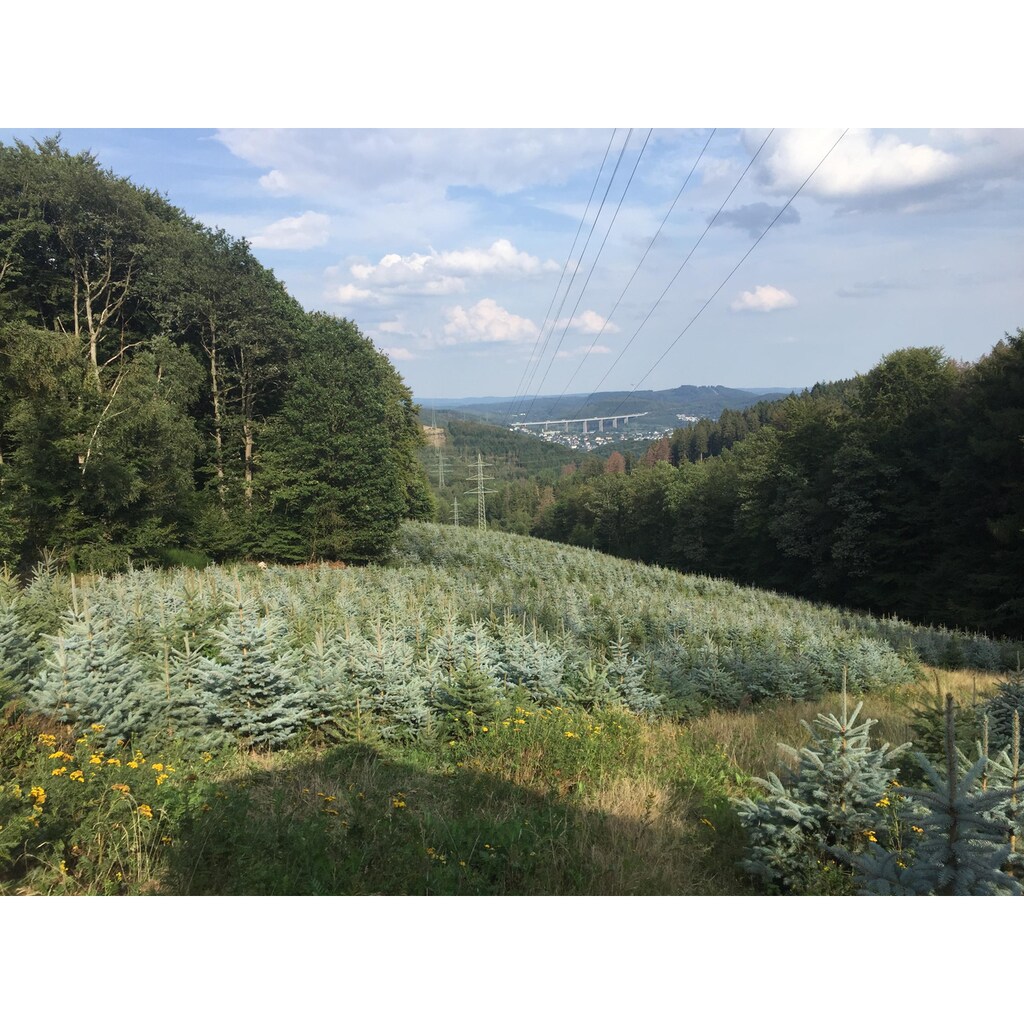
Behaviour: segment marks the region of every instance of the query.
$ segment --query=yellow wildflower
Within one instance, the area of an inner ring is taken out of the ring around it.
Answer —
[[[489,732],[489,728],[487,726],[483,726],[481,730],[484,734],[485,733]]]
[[[151,766],[153,770],[159,773],[164,770],[164,765],[161,763],[153,763]]]
[[[56,776],[61,776],[67,772],[67,766],[63,766],[52,770],[51,775]]]
[[[53,734],[39,734],[38,741],[41,745],[48,747],[54,747],[56,743],[56,736]]]
[[[77,782],[84,783],[85,780],[83,770],[76,770],[69,775],[69,778]]]
[[[121,761],[117,758],[108,758],[106,762],[107,765],[121,766]]]
[[[90,758],[90,764],[103,764],[103,757],[93,754]]]
[[[160,785],[169,778],[169,775],[165,773],[161,773],[156,776],[156,784]]]
[[[89,728],[94,732],[101,732],[105,729],[104,725],[97,723],[92,723]]]
[[[126,795],[130,794],[130,787],[126,784],[118,783],[111,786],[112,790]]]
[[[139,766],[139,762],[132,760],[128,762],[127,766],[132,769],[137,769]]]
[[[404,800],[396,798],[392,798],[392,806],[397,809],[400,809],[406,807],[406,803]]]
[[[138,808],[138,813],[142,816],[148,819],[153,819],[153,811],[149,804],[141,804]]]
[[[46,802],[47,796],[45,789],[40,786],[35,786],[30,789],[30,796],[38,807]]]

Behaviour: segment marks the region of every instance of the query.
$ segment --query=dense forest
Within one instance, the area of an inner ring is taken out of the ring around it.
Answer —
[[[363,561],[387,551],[401,518],[433,515],[432,501],[416,452],[422,438],[410,392],[385,356],[350,322],[321,313],[307,314],[242,241],[200,225],[161,197],[101,168],[89,153],[70,154],[53,138],[38,144],[0,146],[0,561],[25,566],[46,550],[66,558],[73,568],[107,569],[138,561],[162,565],[242,556],[290,561],[320,558]]]
[[[707,573],[817,599],[928,621],[1021,636],[1024,628],[1024,400],[1024,330],[1001,341],[974,365],[957,364],[935,347],[895,351],[862,376],[738,412],[725,412],[717,424],[702,422],[656,444],[632,473],[622,460],[563,478],[533,526],[535,534],[687,571]]]

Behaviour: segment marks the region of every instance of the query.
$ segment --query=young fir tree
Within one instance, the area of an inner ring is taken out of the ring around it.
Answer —
[[[29,702],[35,709],[66,723],[102,724],[105,738],[127,740],[143,733],[149,724],[156,700],[153,683],[142,663],[133,657],[116,624],[107,619],[93,618],[87,605],[80,610],[66,613],[66,626],[58,636],[47,637],[53,645],[43,669],[29,683]]]
[[[981,788],[981,780],[989,773],[989,759],[983,754],[963,776],[956,755],[953,695],[946,695],[946,770],[941,774],[925,757],[917,755],[930,788],[905,790],[902,795],[926,813],[917,822],[920,838],[908,852],[870,850],[849,857],[867,895],[1020,895],[1024,890],[1018,881],[1003,870],[1011,854],[1010,829],[1006,817],[995,812],[1006,799],[1000,789]]]
[[[310,727],[332,741],[350,738],[360,740],[366,737],[366,722],[371,704],[371,692],[355,680],[346,665],[346,653],[341,644],[334,639],[328,639],[323,630],[318,627],[312,640],[304,650],[304,670],[301,677],[306,694]]]
[[[203,657],[196,673],[204,691],[204,707],[215,724],[250,747],[263,748],[280,748],[296,735],[308,717],[305,696],[297,680],[296,660],[286,643],[284,625],[273,615],[260,616],[258,607],[252,603],[240,603],[222,629],[212,632],[220,647],[218,661]]]
[[[869,733],[875,721],[869,718],[857,725],[861,703],[849,714],[844,689],[842,714],[818,715],[815,724],[801,723],[810,735],[810,743],[799,750],[780,744],[781,749],[796,761],[796,767],[784,774],[785,782],[772,772],[767,780],[758,780],[768,793],[766,801],[738,800],[737,812],[747,835],[747,857],[740,864],[773,891],[804,892],[824,864],[837,865],[835,847],[857,851],[879,842],[879,835],[886,833],[885,801],[897,771],[892,762],[904,747],[889,750],[888,743],[873,749]]]
[[[1006,679],[1000,682],[994,695],[977,707],[978,715],[987,719],[989,724],[989,741],[996,749],[1008,746],[1012,738],[1012,723],[1014,714],[1024,717],[1024,673],[1018,661],[1017,669],[1009,671]]]
[[[203,663],[203,656],[199,648],[193,647],[187,634],[182,639],[182,649],[173,648],[166,641],[156,659],[157,695],[152,718],[152,727],[170,738],[186,739],[202,747],[214,746],[223,741],[212,725],[205,692],[200,674]]]
[[[1010,850],[1004,870],[1018,880],[1024,877],[1024,809],[1022,805],[1021,794],[1024,784],[1021,771],[1020,752],[1020,714],[1014,710],[1011,725],[1011,739],[1009,747],[1002,750],[988,763],[992,789],[1001,793],[1002,800],[993,810],[1005,818],[1008,825]]]
[[[38,635],[24,622],[19,610],[21,595],[13,575],[4,566],[0,571],[0,701],[23,693],[25,686],[40,664],[42,655]]]
[[[622,702],[632,711],[639,714],[651,714],[657,711],[662,702],[660,697],[652,693],[644,686],[645,674],[644,667],[639,660],[630,654],[628,642],[621,637],[610,643],[607,667],[607,677],[609,684],[615,688]]]

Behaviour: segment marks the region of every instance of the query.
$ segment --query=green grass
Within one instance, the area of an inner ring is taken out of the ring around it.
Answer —
[[[800,720],[836,707],[836,697],[813,703],[787,703],[752,711],[716,712],[688,723],[652,722],[614,708],[598,712],[508,704],[458,738],[441,730],[413,746],[353,741],[319,749],[308,744],[276,754],[191,752],[152,740],[141,748],[101,754],[122,764],[89,764],[103,745],[101,731],[72,732],[11,711],[0,734],[3,781],[0,805],[0,893],[321,895],[364,894],[484,895],[734,895],[754,892],[737,866],[744,842],[731,800],[759,790],[751,778],[779,768],[778,742],[802,743]],[[881,719],[880,739],[901,742],[909,732],[912,695],[895,691],[867,694],[865,713]],[[940,681],[963,697],[989,688],[992,678],[945,672]],[[33,786],[46,789],[41,807],[31,796]],[[111,787],[129,785],[130,796]],[[54,764],[69,770],[54,777]]]

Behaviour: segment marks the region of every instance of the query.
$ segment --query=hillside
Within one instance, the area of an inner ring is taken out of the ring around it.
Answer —
[[[533,528],[536,534],[692,572],[702,572],[835,603],[1016,636],[1024,636],[1024,605],[1019,586],[1024,560],[1024,331],[1006,337],[974,364],[957,363],[933,347],[892,352],[866,374],[770,402],[683,430],[630,472],[576,474],[562,481]]]
[[[716,417],[725,409],[743,409],[762,400],[763,395],[719,386],[682,385],[675,388],[657,391],[649,390],[632,393],[621,391],[600,392],[592,395],[538,396],[514,402],[512,398],[496,398],[479,401],[465,401],[449,411],[459,418],[473,418],[506,425],[516,421],[534,421],[607,416],[617,413],[646,413],[641,423],[644,430],[670,430],[678,427],[680,414],[698,417]],[[438,409],[442,409],[444,399],[437,399]]]

